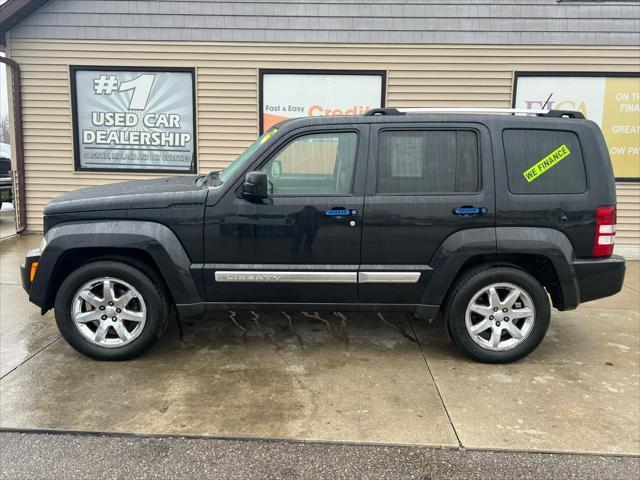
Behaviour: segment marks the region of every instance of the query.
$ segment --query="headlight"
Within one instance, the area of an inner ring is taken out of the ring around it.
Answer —
[[[46,237],[43,236],[43,238],[41,242],[39,248],[41,254],[47,246],[47,242]]]

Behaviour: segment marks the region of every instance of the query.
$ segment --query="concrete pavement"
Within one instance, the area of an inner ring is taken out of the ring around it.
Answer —
[[[98,432],[276,438],[346,442],[444,446],[486,449],[623,454],[640,455],[640,272],[638,262],[630,263],[624,291],[612,298],[583,305],[574,312],[553,312],[549,335],[535,353],[517,364],[494,366],[475,363],[463,357],[438,326],[431,326],[401,314],[285,312],[272,314],[242,312],[217,314],[186,327],[181,341],[174,325],[150,353],[131,362],[103,363],[84,358],[59,339],[51,311],[42,318],[20,288],[17,267],[25,251],[38,245],[40,236],[22,236],[0,241],[0,370],[0,428],[77,430]]]
[[[15,236],[0,241],[0,377],[4,377],[9,372],[53,341],[60,337],[52,315],[41,316],[38,308],[28,302],[28,298],[21,285],[19,266],[26,251],[33,248],[37,248],[41,240],[41,235],[25,235],[20,237]],[[0,399],[3,391],[0,386]],[[2,418],[2,413],[0,409],[0,423]]]
[[[15,215],[15,211],[12,204],[3,203],[0,209],[0,239],[8,237],[16,234]]]

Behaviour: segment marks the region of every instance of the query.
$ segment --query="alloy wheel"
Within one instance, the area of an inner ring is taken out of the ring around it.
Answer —
[[[101,347],[114,348],[125,346],[135,340],[143,331],[147,318],[147,309],[143,298],[139,291],[128,283],[120,279],[111,277],[101,277],[92,280],[83,285],[75,294],[72,301],[71,314],[73,322],[82,336],[91,343]]]
[[[532,331],[535,321],[535,307],[530,295],[522,288],[510,283],[495,283],[481,289],[473,295],[466,309],[465,320],[466,329],[472,340],[482,348],[493,351],[503,351],[512,349],[521,344]]]

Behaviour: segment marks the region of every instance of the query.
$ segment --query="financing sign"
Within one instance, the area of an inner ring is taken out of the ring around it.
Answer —
[[[193,70],[131,70],[72,67],[73,103],[76,167],[81,170],[120,170],[190,172],[195,171],[195,148]]]
[[[262,133],[279,122],[289,118],[342,115],[360,115],[373,108],[381,108],[384,103],[384,80],[385,76],[383,72],[355,72],[337,73],[328,71],[324,73],[299,71],[261,71],[261,117],[260,121]]]
[[[564,110],[576,110],[582,112],[586,117],[599,125],[603,132],[612,161],[615,176],[619,178],[640,178],[640,76],[607,76],[603,75],[583,76],[555,76],[546,74],[534,75],[528,73],[516,77],[516,92],[514,102],[514,108],[533,109],[541,109],[547,98],[551,97],[545,108]]]

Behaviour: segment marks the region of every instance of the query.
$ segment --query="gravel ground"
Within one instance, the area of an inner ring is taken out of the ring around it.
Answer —
[[[408,479],[425,480],[448,479],[519,479],[581,479],[638,479],[640,474],[640,457],[625,457],[461,450],[437,448],[380,446],[256,440],[229,440],[158,437],[0,432],[0,479],[82,479],[89,478],[112,479],[199,479],[204,478],[227,479]]]

